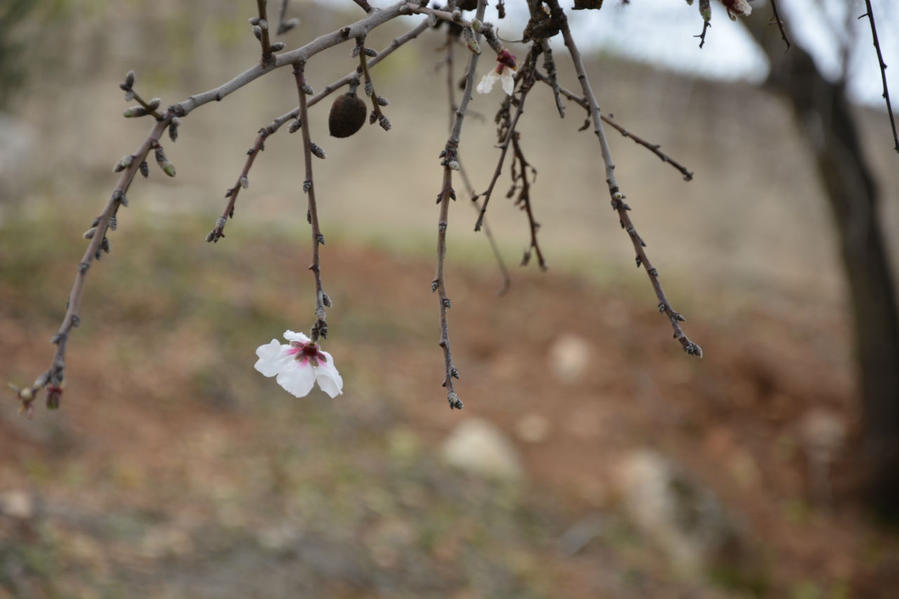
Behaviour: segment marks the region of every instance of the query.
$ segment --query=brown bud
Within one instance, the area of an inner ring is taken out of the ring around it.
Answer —
[[[331,107],[329,117],[329,132],[334,137],[343,138],[351,136],[359,130],[365,122],[367,109],[366,104],[353,93],[347,93],[337,97]]]

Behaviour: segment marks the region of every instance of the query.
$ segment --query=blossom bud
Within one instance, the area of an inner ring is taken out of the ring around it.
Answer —
[[[273,52],[277,52],[282,50],[285,48],[286,44],[283,42],[279,41],[271,44],[271,49]]]
[[[310,143],[310,150],[312,154],[321,159],[325,159],[326,157],[324,150],[321,147],[314,143]]]
[[[146,161],[142,161],[139,166],[139,171],[141,175],[146,179],[149,175],[149,169],[148,164]]]
[[[162,147],[158,147],[155,152],[155,157],[157,162],[160,167],[168,176],[173,177],[175,176],[175,168],[173,164],[168,160],[163,151]]]
[[[129,154],[125,156],[116,164],[114,168],[114,172],[119,172],[129,167],[133,163],[134,156]]]
[[[123,117],[128,118],[140,117],[147,114],[147,110],[141,106],[133,106],[126,109],[123,113]]]
[[[135,81],[135,74],[133,70],[132,70],[127,73],[124,82],[119,86],[123,91],[127,91],[131,90]]]

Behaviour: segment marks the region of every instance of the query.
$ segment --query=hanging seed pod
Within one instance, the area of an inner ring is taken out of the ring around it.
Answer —
[[[331,107],[329,117],[329,132],[334,137],[343,138],[351,136],[359,130],[365,122],[367,109],[366,104],[353,93],[347,93],[337,97]]]

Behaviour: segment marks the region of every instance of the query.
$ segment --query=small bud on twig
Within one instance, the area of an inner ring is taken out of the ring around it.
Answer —
[[[126,109],[123,113],[124,118],[132,118],[144,116],[147,114],[147,110],[142,106],[133,106]]]
[[[125,156],[116,164],[114,168],[114,172],[119,172],[129,167],[133,163],[134,156],[129,154]]]
[[[168,176],[173,177],[175,176],[175,168],[173,164],[169,161],[164,153],[162,146],[156,148],[155,153],[155,157],[157,162],[160,167]]]
[[[179,130],[178,130],[181,120],[176,117],[171,120],[168,130],[169,136],[173,143],[177,141],[178,135]]]

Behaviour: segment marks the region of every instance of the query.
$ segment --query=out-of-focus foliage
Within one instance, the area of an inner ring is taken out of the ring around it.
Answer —
[[[70,0],[4,0],[0,5],[0,108],[7,106],[16,92],[21,89],[27,77],[33,72],[34,60],[38,60],[36,50],[40,48],[41,30],[61,17]]]

